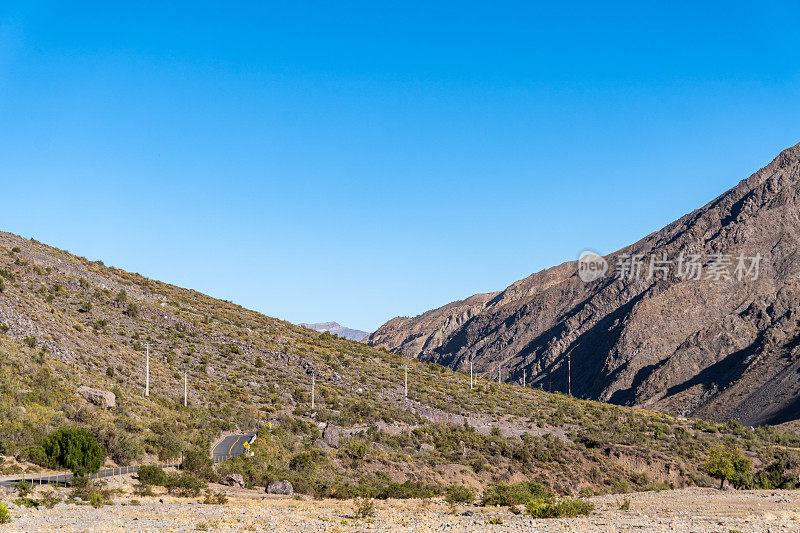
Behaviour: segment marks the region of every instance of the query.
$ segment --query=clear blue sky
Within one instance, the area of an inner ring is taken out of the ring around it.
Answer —
[[[535,271],[575,258],[586,246],[610,253],[712,199],[770,160],[781,149],[800,141],[800,11],[790,5],[726,2],[545,3],[313,2],[230,4],[191,2],[164,7],[151,3],[2,3],[0,14],[0,228],[144,275],[202,291],[293,322],[332,320],[370,331],[394,315],[412,315],[477,292],[497,290]]]

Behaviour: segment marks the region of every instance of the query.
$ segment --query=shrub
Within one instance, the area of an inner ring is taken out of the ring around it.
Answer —
[[[437,493],[436,487],[431,485],[426,485],[420,482],[408,480],[402,483],[392,482],[373,491],[376,498],[384,500],[389,498],[400,499],[408,499],[412,498],[423,499],[430,498]]]
[[[109,502],[104,495],[100,492],[91,492],[89,500],[90,504],[95,508],[101,507]]]
[[[725,481],[728,480],[737,487],[742,486],[747,484],[748,478],[752,480],[751,468],[752,464],[751,460],[745,457],[740,449],[734,446],[719,446],[711,450],[704,468],[708,474],[720,480],[720,491],[724,486]]]
[[[83,313],[87,313],[91,311],[92,307],[92,306],[91,302],[87,301],[83,301],[79,304],[78,309],[78,311]]]
[[[139,311],[137,304],[133,303],[129,303],[126,309],[125,314],[131,318],[134,318],[138,317]]]
[[[117,302],[122,303],[126,302],[127,298],[127,296],[125,290],[123,289],[118,292],[115,298],[116,303]]]
[[[30,348],[35,348],[36,345],[38,341],[35,337],[25,337],[22,342]]]
[[[155,466],[141,466],[138,470],[138,477],[141,484],[146,485],[156,485],[163,486],[166,480],[166,474],[162,468]]]
[[[370,517],[375,514],[375,510],[374,503],[372,499],[368,497],[358,497],[354,499],[354,513],[356,518],[362,519]]]
[[[29,461],[40,466],[50,466],[48,457],[42,446],[38,445],[32,445],[24,448],[23,454]]]
[[[187,450],[184,455],[183,460],[180,466],[181,470],[205,480],[214,480],[216,477],[213,466],[212,460],[206,454],[196,450]]]
[[[96,508],[111,502],[111,492],[103,487],[100,483],[92,482],[89,478],[83,477],[77,477],[73,479],[71,484],[72,488],[70,495],[73,499],[78,498],[88,502]]]
[[[308,473],[314,470],[318,462],[323,458],[323,454],[318,449],[313,451],[304,451],[297,454],[292,457],[289,462],[289,468],[300,473]]]
[[[475,498],[475,494],[473,490],[467,486],[455,484],[447,485],[445,500],[451,504],[468,504],[473,502]]]
[[[532,500],[543,501],[553,501],[553,495],[540,483],[533,481],[510,484],[503,482],[499,482],[492,485],[485,490],[482,499],[482,505],[507,506],[523,505]]]
[[[33,488],[31,483],[23,481],[16,483],[14,487],[17,491],[18,495],[22,498],[26,497],[32,492]]]
[[[167,474],[163,487],[164,486],[170,494],[176,495],[182,497],[195,497],[199,495],[202,489],[204,489],[207,485],[204,481],[190,474],[176,474]]]
[[[95,438],[91,433],[81,428],[62,428],[47,436],[42,446],[49,460],[54,464],[69,469],[77,476],[81,476],[98,471],[106,456],[106,450]]]
[[[206,492],[203,502],[205,504],[210,504],[223,505],[227,503],[228,499],[227,495],[223,492],[219,491],[210,491],[210,490]]]

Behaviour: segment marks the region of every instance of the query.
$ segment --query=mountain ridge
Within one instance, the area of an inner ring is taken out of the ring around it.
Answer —
[[[795,236],[800,233],[797,217],[800,144],[783,150],[773,161],[702,207],[606,257],[611,272],[626,255],[668,254],[672,258],[691,253],[710,257],[721,252],[764,256],[762,279],[736,284],[699,280],[693,285],[675,279],[627,280],[607,277],[585,284],[577,276],[577,260],[537,272],[514,283],[488,301],[451,312],[446,306],[403,321],[402,328],[394,318],[366,339],[366,343],[463,370],[472,362],[481,373],[491,373],[498,362],[504,364],[508,379],[519,380],[524,373],[536,385],[566,391],[567,355],[573,362],[572,390],[583,397],[623,404],[643,406],[718,419],[735,418],[744,423],[782,422],[792,418],[793,398],[800,396],[800,383],[791,378],[791,363],[800,334],[794,317],[798,310],[793,300],[798,291],[795,274],[799,271]],[[760,376],[782,376],[780,391],[772,391]],[[468,319],[449,331],[441,330],[443,324],[468,315]],[[780,395],[779,409],[773,405]],[[418,338],[428,339],[421,347]]]
[[[334,321],[318,323],[301,323],[297,325],[304,327],[320,332],[328,332],[353,341],[360,341],[367,337],[369,333],[364,331],[345,327]]]

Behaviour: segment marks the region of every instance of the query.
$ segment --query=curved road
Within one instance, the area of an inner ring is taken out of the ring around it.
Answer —
[[[232,457],[236,457],[241,455],[245,452],[244,442],[251,443],[255,442],[256,432],[251,432],[246,434],[232,435],[226,437],[213,448],[211,454],[214,462],[220,462]]]
[[[212,449],[211,455],[214,462],[221,462],[230,458],[242,455],[245,451],[244,442],[250,443],[255,442],[256,432],[227,436]],[[73,477],[72,473],[50,474],[29,474],[23,479],[34,484],[70,484]],[[97,473],[89,475],[91,479],[100,479],[138,473],[139,465],[126,467],[102,468]],[[17,477],[0,479],[0,487],[11,487],[23,480],[22,476]],[[179,468],[179,460],[172,463],[153,465],[165,468]]]

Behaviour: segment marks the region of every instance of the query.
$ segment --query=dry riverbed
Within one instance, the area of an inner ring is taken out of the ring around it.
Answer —
[[[148,497],[118,496],[114,504],[95,509],[87,505],[60,503],[53,508],[36,510],[9,505],[14,521],[0,530],[13,531],[93,531],[283,531],[313,532],[324,531],[578,531],[617,531],[776,532],[800,530],[800,492],[780,491],[718,491],[711,489],[687,489],[590,498],[596,508],[590,516],[572,519],[532,519],[522,514],[516,515],[507,509],[458,506],[455,516],[447,504],[439,501],[400,500],[376,501],[376,511],[373,519],[355,520],[352,502],[266,496],[261,492],[243,490],[229,491],[230,499],[226,505],[204,505],[201,499],[183,499],[166,496]],[[627,498],[630,502],[629,510],[620,510],[620,504]],[[501,519],[503,524],[489,524],[492,519]],[[14,498],[6,495],[5,502]]]

